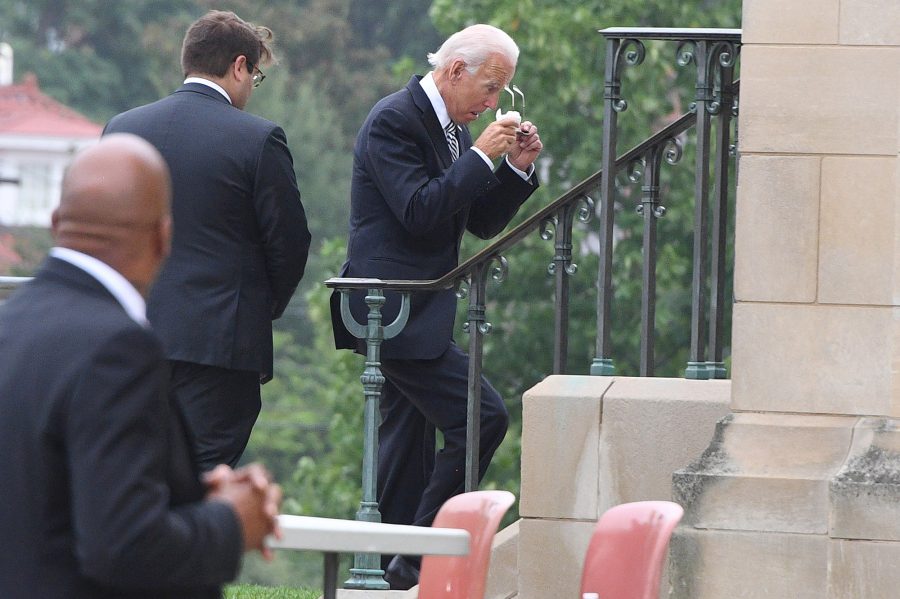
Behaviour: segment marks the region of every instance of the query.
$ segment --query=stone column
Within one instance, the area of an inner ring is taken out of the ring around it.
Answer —
[[[672,547],[675,597],[697,599],[729,597],[798,599],[894,597],[900,581],[900,261],[900,2],[893,0],[743,0],[739,164],[736,230],[731,415],[720,422],[711,445],[699,459],[674,475],[674,496],[688,511]]]

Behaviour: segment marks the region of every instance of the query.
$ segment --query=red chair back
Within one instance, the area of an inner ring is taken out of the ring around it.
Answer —
[[[439,511],[432,525],[434,527],[466,529],[470,535],[470,550],[467,556],[423,556],[420,573],[418,597],[422,599],[483,599],[493,539],[502,518],[515,499],[508,491],[475,491],[454,496],[445,502]]]
[[[660,583],[667,548],[674,529],[683,515],[683,508],[677,504],[666,501],[645,501],[621,504],[606,511],[597,523],[587,551],[583,570],[581,588],[582,598],[587,593],[595,593],[602,599],[658,599]]]

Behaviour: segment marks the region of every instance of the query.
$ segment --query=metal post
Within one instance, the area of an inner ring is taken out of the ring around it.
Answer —
[[[564,374],[567,370],[567,358],[569,341],[570,301],[570,283],[569,278],[577,273],[578,267],[573,261],[573,228],[575,218],[584,223],[590,222],[594,212],[594,200],[586,195],[582,195],[571,202],[563,205],[555,215],[544,219],[541,224],[541,238],[545,240],[555,239],[553,260],[548,266],[548,273],[555,279],[553,374]]]
[[[655,317],[657,244],[657,219],[664,214],[664,210],[659,204],[659,181],[663,146],[655,146],[649,151],[645,161],[645,170],[643,174],[642,199],[638,209],[643,218],[643,250],[642,273],[640,360],[640,376],[654,376]]]
[[[465,471],[465,492],[477,491],[479,482],[480,444],[480,410],[483,346],[483,336],[489,326],[485,321],[485,307],[484,303],[485,283],[482,275],[486,264],[482,264],[473,270],[468,310],[469,356],[467,407],[467,419]]]
[[[354,321],[349,305],[349,290],[341,290],[341,316],[346,327],[356,338],[365,338],[367,349],[365,368],[361,380],[364,392],[364,437],[362,483],[362,499],[355,518],[360,521],[381,522],[376,495],[377,489],[377,466],[379,414],[378,409],[384,378],[380,368],[380,348],[383,340],[396,336],[405,325],[409,314],[409,293],[403,293],[400,312],[394,322],[386,327],[382,326],[381,310],[386,300],[382,289],[370,288],[365,298],[369,310],[366,327]],[[345,588],[386,590],[390,587],[383,578],[384,572],[380,567],[380,554],[356,553],[354,559],[354,566],[350,569],[351,577],[345,583]]]
[[[710,290],[709,349],[711,360],[706,364],[710,378],[723,379],[727,376],[723,355],[723,329],[725,305],[725,287],[730,149],[731,114],[733,99],[732,79],[733,75],[733,66],[726,66],[721,69],[720,87],[721,93],[716,106],[717,125],[712,224],[712,245]]]
[[[564,374],[567,367],[569,312],[569,297],[570,293],[569,276],[573,272],[572,257],[572,235],[574,204],[569,204],[563,208],[557,218],[557,231],[554,258],[548,268],[549,273],[555,277],[554,335],[553,374]]]
[[[685,379],[708,379],[705,344],[706,340],[706,309],[705,304],[707,276],[707,239],[710,127],[710,115],[707,104],[711,99],[712,83],[709,79],[708,60],[708,42],[700,39],[696,44],[697,55],[696,59],[697,69],[696,96],[695,104],[697,116],[696,120],[697,146],[695,177],[695,200],[691,321],[691,340],[689,360],[685,372]]]
[[[620,86],[616,65],[620,43],[619,39],[609,38],[607,44],[604,83],[604,104],[601,161],[602,177],[600,187],[599,263],[597,285],[597,331],[595,355],[589,371],[593,375],[613,375],[615,370],[610,353],[610,304],[612,297],[612,251],[615,195],[615,167],[617,136],[617,117],[616,102],[620,100]]]
[[[465,479],[464,490],[468,492],[477,490],[480,477],[480,437],[481,387],[484,335],[491,333],[492,326],[485,318],[486,288],[488,274],[496,281],[504,280],[508,271],[508,262],[502,255],[495,256],[475,265],[469,276],[469,304],[467,320],[463,328],[469,335],[469,360],[467,402],[467,436],[465,466]]]
[[[601,204],[599,237],[600,255],[598,271],[597,330],[595,353],[590,369],[591,375],[612,375],[615,371],[610,349],[610,323],[612,292],[612,261],[613,247],[617,134],[617,114],[627,109],[627,102],[620,97],[620,68],[626,64],[634,66],[644,61],[645,49],[640,40],[609,37],[607,43],[604,83],[604,109],[601,162],[603,171],[600,187]]]

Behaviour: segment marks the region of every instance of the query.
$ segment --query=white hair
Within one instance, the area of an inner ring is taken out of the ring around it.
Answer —
[[[455,59],[460,59],[465,62],[467,70],[474,73],[487,59],[492,54],[502,54],[515,66],[519,53],[519,48],[510,36],[498,28],[484,24],[477,24],[468,27],[451,35],[440,47],[436,52],[427,54],[428,61],[434,68],[439,70],[450,66]]]

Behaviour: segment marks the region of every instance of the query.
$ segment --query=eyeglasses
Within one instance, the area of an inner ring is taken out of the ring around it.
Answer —
[[[258,67],[256,67],[248,60],[246,62],[249,72],[253,73],[251,79],[254,88],[258,88],[266,76]]]

